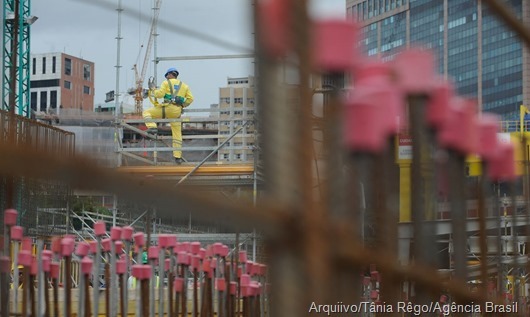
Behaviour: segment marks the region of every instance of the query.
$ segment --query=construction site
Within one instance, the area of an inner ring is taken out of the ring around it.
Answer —
[[[176,118],[147,118],[141,115],[148,103],[157,107],[168,107],[154,97],[145,77],[149,54],[136,69],[136,87],[129,92],[136,102],[134,112],[122,113],[117,103],[112,113],[63,112],[55,115],[32,113],[30,97],[30,0],[3,0],[2,106],[0,110],[0,198],[2,238],[0,245],[0,317],[119,316],[219,316],[223,317],[308,316],[530,316],[530,250],[530,150],[530,110],[521,104],[517,120],[502,120],[500,116],[484,111],[477,99],[458,95],[453,79],[440,74],[435,55],[429,48],[408,46],[387,59],[366,55],[363,24],[348,16],[343,19],[312,19],[308,14],[308,1],[253,0],[255,76],[231,81],[249,83],[247,88],[229,90],[217,108],[194,106]],[[516,17],[508,1],[479,0],[526,48],[530,45],[530,30]],[[408,10],[410,1],[375,1],[383,13],[385,2],[391,10]],[[150,34],[156,34],[161,0],[154,0]],[[177,144],[171,128],[176,123],[182,126],[182,142]],[[183,151],[184,163],[174,161],[174,151]],[[347,0],[355,8],[362,8],[360,1]],[[150,37],[145,50],[150,53],[154,38]],[[156,134],[145,124],[157,123]],[[119,0],[116,13],[124,14]]]

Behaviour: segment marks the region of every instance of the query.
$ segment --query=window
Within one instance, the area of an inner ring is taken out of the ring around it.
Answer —
[[[52,73],[54,73],[55,75],[56,71],[56,56],[53,56],[52,59]]]
[[[84,94],[86,94],[90,95],[90,87],[88,86],[83,86],[83,90]]]
[[[42,74],[46,74],[46,57],[43,57],[42,60]]]
[[[90,65],[86,64],[84,64],[83,67],[83,74],[84,80],[89,81],[91,80],[91,69]]]
[[[71,75],[72,67],[72,60],[68,58],[65,58],[64,63],[64,74],[69,76]]]
[[[223,156],[223,159],[228,160],[229,156],[229,154],[225,154],[227,153],[223,154],[222,158]]]
[[[242,104],[243,100],[242,98],[234,98],[234,103],[241,104]]]
[[[236,154],[236,159],[241,159],[241,154]]]
[[[30,103],[31,105],[31,109],[35,111],[37,110],[37,92],[31,92],[30,99],[31,99]]]
[[[71,89],[71,83],[70,81],[66,81],[65,79],[64,84],[64,88],[69,89]]]
[[[50,93],[50,106],[52,109],[56,109],[57,107],[57,92],[56,90],[52,90]]]
[[[32,65],[33,63],[32,68],[32,74],[35,75],[36,73],[36,58],[33,58],[32,61]]]
[[[47,92],[45,91],[41,91],[40,94],[40,111],[41,111],[45,112],[47,107]]]

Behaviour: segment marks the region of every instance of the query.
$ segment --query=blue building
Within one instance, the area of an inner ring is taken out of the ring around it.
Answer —
[[[505,120],[517,120],[519,116],[519,105],[530,105],[529,76],[530,56],[527,49],[512,31],[491,13],[486,1],[480,0],[347,0],[347,10],[348,16],[363,25],[363,46],[367,55],[376,56],[384,60],[392,59],[399,50],[415,44],[420,44],[430,49],[437,54],[440,73],[454,80],[459,95],[476,97],[482,110],[499,114]],[[506,3],[526,24],[530,18],[530,2],[522,0],[505,0]]]

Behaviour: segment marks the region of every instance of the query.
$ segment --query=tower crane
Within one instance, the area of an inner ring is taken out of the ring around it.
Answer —
[[[154,33],[156,29],[157,24],[162,0],[156,0],[155,4],[153,17],[151,23],[150,33],[142,66],[140,74],[138,72],[138,68],[136,64],[134,66],[136,86],[135,93],[135,114],[141,114],[143,110],[143,101],[144,97],[143,88],[143,84],[145,76],[147,69],[147,65],[152,46],[154,39]]]

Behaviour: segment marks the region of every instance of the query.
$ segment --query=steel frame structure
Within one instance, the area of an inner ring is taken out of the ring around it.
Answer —
[[[3,0],[3,24],[2,77],[2,103],[0,109],[10,111],[16,114],[26,117],[30,117],[30,20],[30,0]]]

